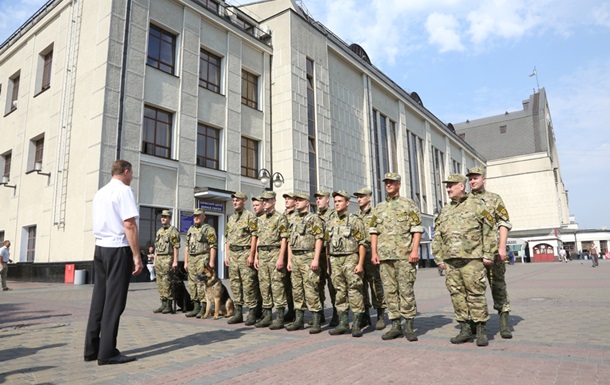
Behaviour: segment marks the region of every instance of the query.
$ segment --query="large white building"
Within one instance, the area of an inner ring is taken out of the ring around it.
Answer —
[[[93,240],[91,229],[91,204],[94,193],[110,179],[109,167],[117,157],[130,161],[134,167],[133,187],[140,209],[140,239],[143,250],[152,242],[162,209],[174,211],[173,223],[185,233],[193,207],[203,207],[223,243],[226,218],[233,212],[229,194],[240,189],[252,197],[264,188],[258,178],[262,169],[282,174],[285,183],[275,191],[312,192],[319,189],[355,191],[363,186],[372,187],[376,203],[385,197],[381,177],[386,171],[398,172],[403,176],[402,195],[413,197],[420,206],[425,227],[431,228],[434,214],[447,200],[441,181],[449,173],[485,163],[485,159],[428,110],[415,92],[407,92],[372,65],[362,47],[347,44],[289,0],[264,1],[237,8],[215,0],[51,0],[0,47],[0,99],[5,110],[0,120],[3,140],[0,144],[0,161],[4,175],[0,192],[0,204],[4,211],[0,221],[0,237],[13,240],[13,260],[36,267],[92,260]],[[429,259],[429,231],[425,236],[420,255]],[[220,247],[219,266],[225,257]]]

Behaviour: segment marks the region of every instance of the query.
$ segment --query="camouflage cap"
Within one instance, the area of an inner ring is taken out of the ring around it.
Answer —
[[[203,209],[199,208],[198,208],[194,210],[193,215],[196,216],[204,214],[204,213]]]
[[[170,217],[172,216],[172,214],[170,210],[162,210],[161,215],[161,216],[165,216]]]
[[[248,199],[247,195],[242,192],[238,192],[240,191],[236,192],[235,192],[232,194],[231,195],[232,198],[245,199],[247,200]]]
[[[262,195],[257,195],[259,196],[254,196],[250,199],[253,201],[260,201],[258,202],[262,201],[263,197]]]
[[[337,196],[341,196],[347,198],[345,199],[349,200],[351,196],[347,191],[343,190],[340,190],[332,193],[333,198]]]
[[[294,199],[295,195],[293,192],[287,192],[282,195],[283,198],[290,198]]]
[[[276,197],[276,193],[273,191],[265,191],[262,196],[262,199],[275,199]]]
[[[295,194],[294,197],[296,199],[300,199],[308,201],[311,201],[311,196],[305,193],[297,193],[299,194]]]
[[[487,175],[486,174],[486,169],[483,167],[473,167],[469,169],[466,175],[466,176],[477,174],[483,176]]]
[[[372,195],[372,191],[370,189],[366,188],[361,188],[352,195],[359,196],[364,196],[362,195],[370,196]]]
[[[445,183],[465,183],[467,180],[468,179],[464,176],[460,174],[450,174],[447,178],[447,179],[442,182]]]
[[[389,180],[394,181],[401,181],[401,176],[397,173],[386,173],[384,176],[383,181]]]
[[[321,190],[318,190],[314,195],[314,197],[318,197],[318,196],[322,197],[322,196],[326,197],[330,197],[330,192]]]

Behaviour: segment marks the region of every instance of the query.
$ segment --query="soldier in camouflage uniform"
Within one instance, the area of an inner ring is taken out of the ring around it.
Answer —
[[[486,300],[485,266],[491,266],[493,262],[493,256],[485,251],[485,242],[486,226],[491,226],[492,217],[486,210],[481,200],[465,193],[466,178],[459,174],[451,174],[444,182],[451,201],[441,211],[435,222],[435,228],[432,249],[436,263],[440,269],[446,270],[446,285],[450,293],[456,319],[460,326],[460,331],[458,335],[450,340],[454,345],[470,341],[473,332],[467,322],[471,321],[476,323],[477,346],[487,346],[486,323],[489,318]]]
[[[253,196],[252,199],[252,206],[253,212],[256,216],[257,218],[263,215],[264,214],[263,203],[263,199],[262,195],[258,195],[260,196]]]
[[[208,266],[214,270],[217,252],[217,236],[214,228],[204,223],[205,215],[202,209],[197,208],[193,212],[194,223],[188,230],[186,236],[186,242],[184,266],[188,273],[189,283],[189,290],[194,307],[192,311],[186,314],[187,318],[195,316],[201,318],[205,312],[206,306],[206,300],[205,285],[197,280],[196,276],[202,273],[204,267]]]
[[[490,213],[494,220],[493,226],[489,229],[490,233],[485,235],[486,244],[489,241],[491,249],[490,252],[495,256],[493,265],[487,268],[487,275],[494,303],[494,309],[498,311],[500,322],[500,333],[502,338],[508,339],[512,338],[509,323],[510,302],[507,290],[505,278],[506,268],[506,244],[509,232],[513,225],[509,221],[509,216],[502,199],[499,195],[485,190],[485,179],[486,170],[481,167],[474,167],[469,169],[467,175],[473,196],[482,200],[485,204],[487,212]]]
[[[293,322],[295,316],[294,307],[294,303],[292,293],[291,272],[286,269],[286,273],[284,277],[284,285],[288,307],[288,309],[284,317],[284,322]],[[283,193],[283,197],[285,201],[285,210],[284,214],[287,219],[289,227],[293,219],[297,214],[295,206],[294,192]],[[287,265],[288,257],[288,248],[286,248],[286,252],[284,256],[284,261]]]
[[[243,322],[242,308],[245,304],[249,309],[245,325],[250,326],[256,323],[257,290],[258,284],[257,273],[254,267],[254,263],[256,240],[258,230],[257,219],[255,215],[244,208],[247,197],[243,192],[235,192],[232,196],[235,212],[228,220],[225,231],[226,239],[226,254],[225,263],[229,268],[230,283],[235,305],[235,315],[227,321],[231,324]]]
[[[290,225],[290,233],[287,269],[292,272],[291,279],[292,283],[294,304],[296,314],[295,321],[285,328],[290,331],[304,329],[304,311],[307,307],[313,314],[313,321],[309,333],[316,334],[321,332],[320,321],[322,307],[319,294],[320,267],[319,263],[322,253],[324,233],[324,222],[315,214],[309,212],[310,196],[306,194],[296,194],[295,197],[298,214]]]
[[[173,272],[178,267],[178,254],[180,246],[180,235],[177,229],[171,225],[171,219],[172,215],[170,210],[163,210],[161,214],[161,219],[162,227],[156,232],[155,248],[154,268],[157,274],[157,285],[161,300],[161,306],[153,312],[166,314],[171,313],[173,309],[172,305],[173,295],[171,288],[171,283]]]
[[[324,314],[325,300],[325,287],[328,283],[328,287],[333,313],[329,326],[335,327],[339,324],[339,320],[336,306],[336,292],[331,278],[332,270],[327,266],[326,243],[325,243],[322,255],[320,261],[320,282],[319,287],[320,299],[322,307],[321,318],[322,323],[326,322]],[[330,192],[326,191],[317,191],[314,195],[317,207],[317,214],[324,222],[326,224],[334,210],[329,208]]]
[[[349,332],[349,318],[348,314],[350,307],[354,315],[352,328],[352,337],[362,337],[362,318],[364,310],[362,273],[364,269],[364,261],[367,243],[365,233],[365,227],[361,219],[357,215],[348,213],[350,194],[343,189],[333,193],[335,210],[331,215],[325,227],[325,239],[327,247],[328,264],[332,273],[331,277],[336,293],[336,305],[339,317],[339,325],[328,332],[332,335],[339,335]]]
[[[410,342],[419,340],[413,330],[414,319],[417,311],[413,287],[416,279],[418,256],[421,234],[425,230],[421,225],[419,209],[411,199],[398,196],[401,184],[401,175],[394,173],[386,173],[383,179],[387,195],[386,201],[378,204],[375,208],[370,224],[372,259],[373,264],[380,264],[380,273],[389,317],[392,322],[392,328],[381,337],[386,340],[403,336],[401,317],[405,317],[405,331],[404,335]]]
[[[254,266],[258,270],[259,288],[262,296],[263,318],[254,325],[258,327],[269,327],[273,330],[284,329],[284,313],[287,303],[284,286],[284,278],[286,274],[286,268],[284,260],[284,256],[287,249],[287,239],[289,235],[288,221],[285,216],[275,210],[276,193],[272,191],[266,191],[263,195],[263,205],[265,213],[258,218],[258,225],[257,254],[255,258]],[[272,307],[276,307],[277,315],[275,320],[272,324]]]
[[[380,275],[380,270],[379,265],[373,264],[371,259],[370,238],[370,233],[366,231],[366,238],[367,242],[366,249],[366,254],[364,262],[363,291],[365,310],[363,320],[363,327],[371,325],[371,320],[369,310],[372,306],[377,312],[377,321],[375,326],[376,330],[383,330],[385,326],[384,312],[386,307],[383,297],[383,288]],[[359,210],[356,214],[363,222],[366,226],[370,223],[373,215],[371,204],[370,205],[372,192],[369,188],[363,188],[354,193],[358,200]]]

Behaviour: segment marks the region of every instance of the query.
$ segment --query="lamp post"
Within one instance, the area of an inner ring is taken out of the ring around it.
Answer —
[[[280,188],[284,183],[284,178],[282,174],[278,172],[271,174],[269,170],[263,168],[258,171],[258,178],[263,185],[265,190],[273,191],[273,187]]]

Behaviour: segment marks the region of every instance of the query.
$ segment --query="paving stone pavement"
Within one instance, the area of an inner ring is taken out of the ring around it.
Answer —
[[[185,318],[182,313],[171,315],[153,314],[151,310],[159,306],[155,283],[133,283],[130,287],[127,308],[121,320],[117,347],[124,353],[138,357],[137,361],[122,365],[98,366],[96,362],[83,362],[84,334],[93,285],[8,282],[13,291],[0,292],[0,384],[260,384],[288,383],[293,384],[507,384],[610,384],[610,262],[601,260],[599,268],[590,268],[590,261],[566,263],[517,264],[506,268],[512,311],[510,319],[515,331],[513,340],[503,340],[498,333],[498,316],[493,312],[488,326],[489,346],[480,348],[473,343],[453,346],[448,340],[458,332],[444,280],[435,269],[422,269],[418,273],[415,289],[419,312],[414,324],[420,341],[408,342],[405,338],[389,341],[380,340],[383,332],[367,328],[362,339],[349,336],[329,336],[327,324],[320,335],[309,335],[308,330],[289,332],[226,324],[226,320]]]

